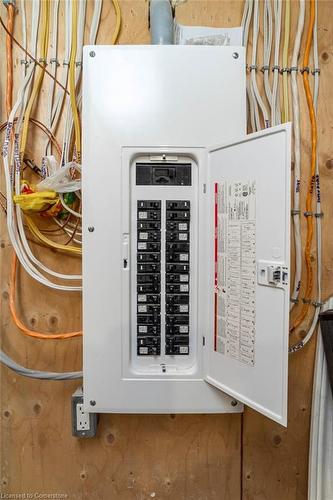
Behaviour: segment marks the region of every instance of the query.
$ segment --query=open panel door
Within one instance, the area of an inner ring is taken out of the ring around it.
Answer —
[[[289,294],[290,148],[291,125],[287,124],[252,134],[237,142],[210,150],[208,154],[208,172],[207,187],[209,231],[208,237],[210,258],[209,286],[209,324],[205,345],[205,380],[211,384],[283,425],[287,425],[288,341]]]

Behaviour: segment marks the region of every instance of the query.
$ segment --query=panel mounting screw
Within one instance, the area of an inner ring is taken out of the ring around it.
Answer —
[[[90,51],[89,53],[90,57],[95,57],[95,55],[96,55],[94,51]]]
[[[234,59],[238,59],[239,55],[237,52],[234,52],[232,55],[232,56]]]
[[[88,229],[89,232],[93,232],[95,228],[93,226],[89,226]]]
[[[95,406],[96,405],[96,401],[95,400],[91,400],[90,403],[91,406]]]
[[[231,406],[235,407],[236,405],[237,407],[237,403],[238,404],[236,400],[232,400],[231,402]]]

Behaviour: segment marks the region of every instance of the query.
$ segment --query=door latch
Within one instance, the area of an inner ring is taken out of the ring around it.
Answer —
[[[268,286],[279,288],[283,288],[288,285],[289,275],[288,267],[280,263],[275,262],[263,261],[258,261],[257,270],[257,276],[258,284]]]

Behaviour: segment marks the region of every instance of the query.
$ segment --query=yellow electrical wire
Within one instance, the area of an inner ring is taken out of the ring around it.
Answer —
[[[26,215],[25,218],[30,231],[39,241],[51,247],[71,254],[82,255],[82,251],[81,247],[79,247],[68,245],[57,243],[45,237],[42,233],[38,228],[31,218],[31,217]]]
[[[76,99],[75,71],[76,65],[77,41],[78,12],[78,4],[77,0],[72,0],[72,29],[71,50],[69,68],[70,102],[73,116],[75,136],[76,159],[79,164],[81,161],[81,137],[80,122]]]
[[[284,38],[283,57],[282,61],[283,67],[283,101],[282,118],[282,122],[289,122],[289,108],[288,85],[288,70],[287,72],[288,64],[289,41],[290,37],[290,0],[285,0],[285,23]]]
[[[312,42],[315,17],[315,0],[311,0],[310,5],[310,21],[307,34],[306,45],[303,62],[305,70],[303,73],[303,82],[309,114],[311,126],[311,162],[306,201],[306,210],[307,234],[305,250],[305,259],[307,274],[305,294],[306,301],[303,304],[300,315],[296,318],[290,330],[293,331],[303,322],[307,315],[310,306],[313,283],[313,272],[311,258],[311,249],[314,230],[312,206],[312,201],[315,182],[316,159],[317,153],[317,124],[315,110],[309,82],[309,77],[308,68],[310,52]]]
[[[40,91],[44,75],[44,67],[42,68],[39,67],[37,75],[30,98],[27,105],[24,116],[24,120],[20,145],[20,154],[21,160],[23,159],[26,146],[29,127],[29,120],[33,106],[35,102],[37,96]],[[46,63],[47,52],[49,37],[49,0],[45,0],[41,2],[41,58],[45,67]]]
[[[7,25],[8,32],[6,36],[6,47],[7,69],[6,96],[6,105],[7,119],[9,115],[12,108],[13,81],[13,59],[12,38],[12,34],[14,29],[15,9],[14,5],[11,2],[7,7],[8,14],[8,18]]]
[[[116,24],[115,29],[112,36],[111,43],[112,44],[116,44],[120,33],[121,25],[121,19],[122,21],[121,15],[121,11],[120,7],[119,2],[118,0],[112,0],[114,7],[116,15]]]
[[[24,117],[20,147],[20,153],[21,159],[23,159],[27,141],[29,121],[32,109],[36,99],[40,91],[44,75],[44,68],[39,68],[39,69],[30,98],[28,102]],[[32,234],[39,240],[50,247],[73,254],[82,254],[81,248],[70,245],[63,245],[55,242],[50,239],[45,237],[39,230],[33,219],[26,214],[25,219]],[[49,23],[50,5],[49,0],[41,1],[41,41],[40,45],[41,57],[43,61],[46,61],[49,38]],[[75,47],[74,60],[75,59],[76,49]],[[75,37],[75,45],[76,47],[76,35]],[[74,62],[74,68],[75,66],[75,60]]]

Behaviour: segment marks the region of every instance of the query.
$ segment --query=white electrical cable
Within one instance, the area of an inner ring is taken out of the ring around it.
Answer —
[[[11,151],[10,144],[11,130],[13,125],[14,119],[19,109],[21,109],[17,120],[19,124],[22,123],[22,116],[25,112],[22,109],[22,104],[26,95],[30,92],[30,88],[36,65],[31,63],[21,86],[19,90],[17,99],[9,115],[3,150],[3,159],[6,185],[7,199],[7,223],[9,236],[20,263],[29,275],[44,285],[60,290],[79,291],[83,287],[59,285],[48,280],[32,263],[38,264],[39,268],[55,276],[67,279],[79,279],[79,276],[72,276],[62,275],[50,270],[36,259],[31,252],[27,242],[22,221],[20,208],[17,206],[14,211],[12,196],[12,183],[10,162],[10,158],[15,157],[15,174],[14,176],[16,193],[20,193],[20,169],[18,154],[15,150],[18,140],[18,136]],[[32,24],[31,45],[34,58],[35,57],[37,42],[39,11],[39,0],[33,3],[32,16]],[[16,130],[15,136],[18,131]]]
[[[249,25],[248,27],[247,23],[249,8],[249,0],[245,0],[244,5],[241,24],[243,30],[242,37],[243,37],[242,41],[244,48],[245,46],[245,52],[247,48],[247,44]]]
[[[51,73],[54,79],[52,79],[50,88],[50,92],[48,102],[48,121],[47,125],[50,131],[52,129],[52,121],[53,107],[56,87],[56,83],[55,79],[57,75],[57,69],[59,64],[57,56],[58,56],[58,20],[59,4],[59,0],[53,0],[53,15],[52,38],[52,42],[51,46],[52,50],[50,59]],[[46,148],[45,155],[49,155],[52,154],[52,144],[50,140],[51,139],[47,139],[47,144]]]
[[[254,132],[256,129],[256,124],[254,107],[252,93],[252,87],[251,89],[249,80],[247,80],[246,85],[246,89],[248,106],[250,114],[250,120],[251,130]]]
[[[63,153],[61,161],[61,165],[65,164],[65,158],[68,158],[68,150],[73,128],[73,123],[70,106],[70,104],[67,100],[66,109],[65,130],[64,134]],[[102,5],[102,0],[95,0],[94,9],[90,32],[89,39],[89,44],[95,44],[100,20]],[[71,9],[70,2],[67,0],[66,5],[66,31],[65,44],[67,48],[66,51],[66,61],[69,63],[71,42]],[[84,19],[83,12],[85,12],[85,6],[83,11],[83,8],[79,16],[78,49],[79,57],[76,58],[81,64],[78,65],[80,70],[81,70],[82,58],[82,50],[84,27]],[[77,229],[75,233],[76,237],[72,240],[78,244],[82,243],[80,238],[81,234]],[[80,90],[77,97],[77,104],[80,109],[82,91]],[[69,229],[69,224],[62,229],[70,236],[74,233]],[[64,206],[67,210],[75,215],[79,215],[64,203]],[[80,78],[80,73],[76,71],[76,86],[78,85]],[[61,222],[54,218],[54,222],[61,227]],[[76,196],[80,199],[81,197],[80,192],[76,192]]]
[[[82,62],[83,40],[85,23],[86,5],[86,0],[82,0],[79,4],[77,35],[76,69],[75,70],[75,87],[78,96],[78,85],[79,85],[82,67]],[[63,144],[62,151],[61,165],[65,164],[69,162],[69,150],[70,146],[73,127],[73,119],[71,106],[69,97],[67,95],[66,104],[66,112]]]
[[[68,87],[67,86],[69,70],[69,63],[71,43],[71,17],[70,0],[66,0],[65,7],[65,36],[64,59],[62,65],[62,78],[61,82],[64,88]],[[65,98],[65,92],[63,88],[59,87],[56,95],[52,109],[51,127],[50,130],[54,134],[57,128],[63,107],[64,102]],[[47,155],[48,151],[44,154]]]
[[[75,372],[64,372],[60,373],[56,372],[40,371],[26,368],[12,360],[10,357],[1,350],[0,351],[0,362],[7,367],[20,375],[30,378],[38,379],[43,380],[57,380],[57,381],[78,379],[82,378],[83,374],[81,371]]]
[[[29,261],[30,261],[38,267],[34,268],[39,277],[43,279],[44,278],[43,274],[39,272],[37,268],[45,272],[50,275],[60,279],[69,280],[73,280],[77,281],[83,278],[79,275],[69,275],[57,272],[52,270],[47,267],[36,258],[33,254],[28,243],[26,236],[22,217],[22,213],[20,207],[16,205],[16,219],[17,223],[18,233],[22,246],[22,250],[25,255],[25,259],[28,265]],[[20,175],[21,169],[17,167],[15,175],[15,190],[16,194],[20,194],[21,190],[21,182]],[[55,17],[54,22],[53,44],[57,44],[58,8],[54,12]],[[75,287],[75,289],[80,290],[82,287]],[[52,55],[56,57],[57,51]],[[37,30],[34,36],[37,38]]]
[[[316,194],[316,211],[317,215],[316,220],[316,234],[317,256],[317,305],[313,319],[310,328],[302,342],[303,346],[310,340],[316,328],[320,311],[321,311],[322,291],[322,238],[321,215],[322,211],[321,202],[319,168],[318,157],[318,151],[317,149],[316,168],[316,178],[315,182]],[[319,65],[318,42],[318,15],[317,11],[318,9],[317,0],[315,0],[315,18],[313,32],[313,50],[314,72],[314,84],[313,99],[315,111],[317,115],[319,87]]]
[[[100,19],[102,7],[102,0],[95,0],[94,4],[94,8],[91,26],[90,34],[89,39],[89,44],[93,46],[96,42],[97,35],[98,29],[100,23]]]
[[[269,118],[268,114],[267,109],[262,99],[258,88],[256,76],[257,70],[257,47],[259,32],[259,0],[254,0],[253,26],[252,41],[252,56],[250,68],[250,72],[251,84],[253,92],[253,95],[257,103],[264,120],[265,128],[269,127]],[[259,130],[261,129],[260,117],[256,121],[256,129]]]
[[[246,59],[249,32],[253,9],[253,0],[246,0],[244,6],[243,14],[242,18],[243,36],[243,45],[245,49],[245,57]],[[256,121],[258,121],[258,107],[253,95],[253,90],[251,84],[247,78],[246,85],[247,100],[250,113],[250,123],[252,131],[256,131]]]
[[[318,151],[317,149],[315,186],[316,196],[316,236],[317,258],[317,295],[315,311],[311,324],[304,338],[289,350],[295,352],[301,349],[308,343],[316,329],[318,323],[319,315],[321,311],[322,289],[322,248],[321,205],[320,183],[318,157]],[[318,37],[317,0],[315,0],[315,18],[313,32],[313,50],[314,72],[314,82],[313,101],[316,115],[317,113],[319,86],[319,76],[320,70],[319,65],[318,42]]]
[[[301,283],[302,265],[302,246],[300,220],[300,197],[301,175],[301,143],[300,120],[299,94],[298,89],[298,61],[302,36],[304,27],[305,11],[305,0],[299,0],[299,11],[297,28],[294,45],[291,66],[291,79],[292,101],[293,114],[294,156],[294,188],[293,211],[292,216],[294,229],[295,249],[295,267],[294,286],[291,295],[291,302],[290,307],[291,309],[298,300]]]
[[[263,65],[262,69],[264,76],[264,86],[266,97],[270,107],[270,112],[271,114],[272,96],[272,91],[269,78],[270,72],[270,66],[272,46],[272,38],[273,26],[272,11],[271,0],[265,0],[264,5],[264,22],[263,45]]]
[[[28,68],[32,68],[30,71],[30,77],[24,89],[24,93],[20,104],[17,111],[17,120],[15,128],[16,134],[20,133],[23,123],[24,113],[30,94],[34,73],[36,69],[36,65],[34,61],[25,59],[27,64],[24,63],[25,68],[23,72],[23,82],[28,72]],[[32,5],[31,22],[31,31],[29,51],[36,60],[37,48],[38,25],[40,13],[40,0],[36,0]],[[27,39],[26,32],[26,24],[25,5],[23,0],[21,5],[22,11],[22,21],[23,43],[23,47],[26,48]],[[11,157],[11,166],[13,162],[13,157]]]
[[[281,120],[280,115],[279,92],[278,86],[279,82],[279,73],[280,69],[279,62],[280,40],[281,36],[282,8],[282,0],[273,0],[273,6],[275,30],[274,39],[274,50],[273,69],[272,67],[273,75],[272,100],[271,108],[272,112],[271,125],[273,126],[279,124]]]

